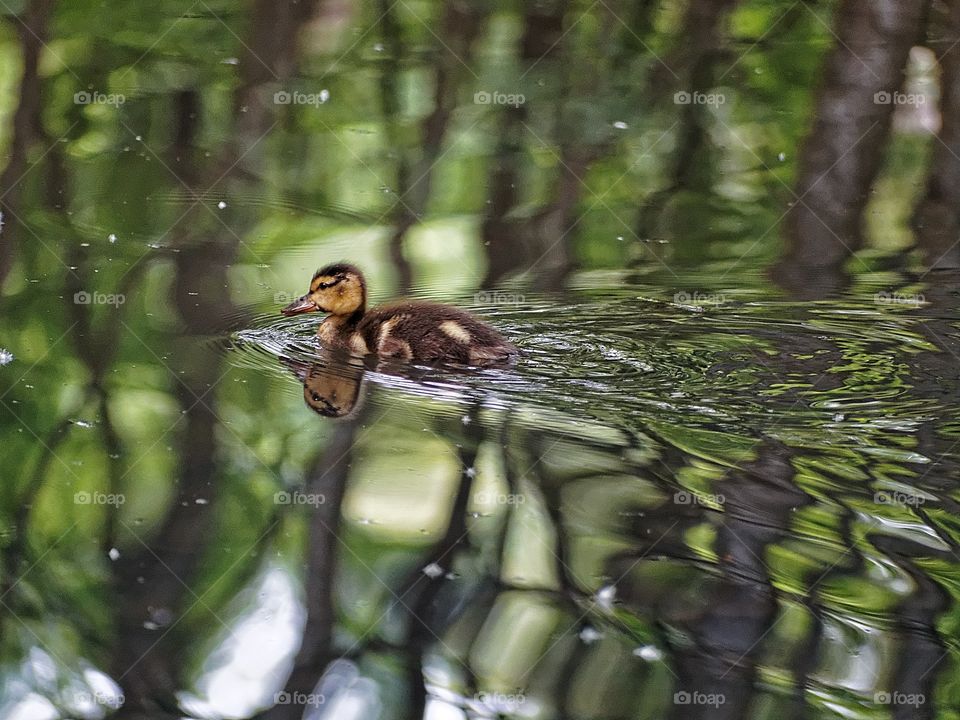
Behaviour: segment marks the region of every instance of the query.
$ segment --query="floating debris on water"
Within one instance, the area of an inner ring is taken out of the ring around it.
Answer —
[[[0,347],[0,366],[4,366],[10,364],[15,358],[13,353],[6,349]]]
[[[581,641],[587,644],[591,644],[602,638],[604,636],[601,632],[590,626],[586,626],[581,631],[579,635]]]
[[[111,560],[114,561],[118,560],[120,557],[120,553],[118,549],[114,547],[109,550],[108,555]]]
[[[430,578],[435,579],[443,575],[444,571],[440,565],[436,563],[431,563],[423,568],[422,572]]]
[[[653,645],[644,645],[633,650],[633,655],[649,662],[655,662],[663,660],[663,651],[659,648]]]
[[[220,201],[217,206],[218,208],[222,210],[226,208],[228,204],[224,201]]]
[[[112,233],[108,236],[108,240],[111,244],[115,244],[117,241],[117,235]]]
[[[611,610],[613,606],[614,600],[616,593],[616,587],[612,585],[608,585],[597,591],[596,598],[596,602],[598,606],[607,610]]]
[[[628,128],[628,124],[622,121],[617,121],[613,123],[613,127],[620,130],[624,130]]]

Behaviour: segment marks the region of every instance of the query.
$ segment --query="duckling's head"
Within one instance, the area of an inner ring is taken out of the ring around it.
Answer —
[[[354,266],[342,263],[325,266],[317,271],[311,280],[309,292],[282,309],[282,313],[289,316],[306,312],[319,311],[338,316],[348,316],[364,311],[366,300],[366,285],[362,272]]]

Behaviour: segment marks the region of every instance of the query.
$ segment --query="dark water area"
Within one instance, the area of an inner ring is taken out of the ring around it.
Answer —
[[[0,0],[0,719],[425,720],[960,719],[960,414],[960,91],[960,16],[946,4],[901,0],[810,2],[343,2],[158,3]],[[520,352],[513,365],[469,370],[355,356],[317,341],[318,314],[281,317],[320,266],[345,260],[364,268],[374,304],[408,297],[460,306],[497,328]]]

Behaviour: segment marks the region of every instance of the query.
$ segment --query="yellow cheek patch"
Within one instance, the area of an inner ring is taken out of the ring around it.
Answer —
[[[455,321],[451,320],[447,320],[440,324],[439,327],[446,335],[462,343],[468,343],[472,340],[470,333],[461,325]]]

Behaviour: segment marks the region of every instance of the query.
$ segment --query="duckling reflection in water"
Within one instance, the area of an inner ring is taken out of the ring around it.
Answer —
[[[340,362],[328,358],[328,362],[305,363],[287,358],[280,359],[303,382],[303,394],[306,405],[322,416],[333,418],[346,418],[354,414],[360,407],[361,390],[365,371],[363,367],[358,367],[347,362]]]
[[[329,313],[318,328],[317,335],[327,348],[343,347],[358,355],[375,355],[381,358],[404,360],[426,365],[449,364],[480,367],[504,366],[512,362],[519,351],[494,329],[465,311],[450,306],[425,302],[405,302],[366,311],[366,282],[361,271],[353,265],[339,263],[319,269],[312,279],[308,293],[281,310],[286,316],[315,311]]]

